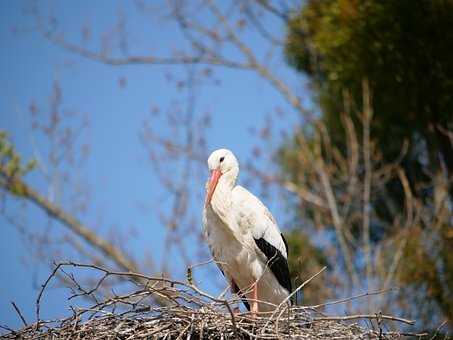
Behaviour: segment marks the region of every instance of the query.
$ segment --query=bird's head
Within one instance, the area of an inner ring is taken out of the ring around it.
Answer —
[[[211,173],[209,181],[207,185],[207,192],[205,204],[207,206],[210,202],[220,178],[224,178],[227,184],[234,186],[234,184],[239,172],[239,165],[237,160],[234,154],[230,150],[226,149],[218,149],[212,153],[209,157],[207,162],[210,173]]]

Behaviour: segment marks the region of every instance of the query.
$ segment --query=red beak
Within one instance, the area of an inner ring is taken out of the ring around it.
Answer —
[[[207,206],[209,205],[216,187],[219,179],[220,178],[222,174],[220,170],[218,169],[216,169],[211,172],[211,176],[209,182],[208,189],[206,197],[205,206]]]

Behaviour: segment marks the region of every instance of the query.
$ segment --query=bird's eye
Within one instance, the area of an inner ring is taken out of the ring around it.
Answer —
[[[223,162],[223,161],[225,157],[221,157],[220,159],[220,163]]]

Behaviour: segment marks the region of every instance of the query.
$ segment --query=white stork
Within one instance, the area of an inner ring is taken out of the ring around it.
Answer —
[[[208,159],[208,165],[211,175],[207,185],[207,191],[203,215],[203,232],[216,263],[231,285],[232,292],[239,295],[247,308],[254,315],[260,311],[272,311],[291,293],[291,284],[287,261],[288,251],[287,244],[275,220],[269,211],[259,199],[243,187],[234,185],[239,173],[239,164],[233,153],[226,149],[220,149],[213,152]]]

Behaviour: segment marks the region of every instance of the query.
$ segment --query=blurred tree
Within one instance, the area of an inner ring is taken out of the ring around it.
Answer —
[[[320,249],[314,246],[307,235],[299,230],[295,229],[287,233],[285,237],[288,243],[289,251],[291,255],[289,259],[290,274],[294,282],[293,285],[296,289],[303,282],[306,277],[307,273],[319,272],[323,266],[328,264],[327,259]],[[331,293],[328,288],[328,283],[325,276],[313,281],[309,288],[305,289],[302,297],[296,296],[296,304],[313,305],[325,300]]]
[[[298,69],[309,74],[318,91],[320,104],[323,110],[323,116],[335,141],[341,142],[341,127],[339,114],[343,109],[345,89],[350,93],[353,108],[357,109],[357,103],[361,103],[362,79],[367,78],[374,93],[373,104],[374,113],[373,133],[382,150],[386,160],[392,160],[399,156],[404,140],[409,141],[409,151],[402,162],[411,180],[426,178],[426,171],[433,173],[445,167],[450,176],[453,172],[453,146],[446,131],[453,126],[453,44],[453,1],[448,0],[396,1],[378,1],[374,0],[356,1],[329,0],[325,1],[309,1],[300,13],[290,21],[286,49],[289,62]]]
[[[351,246],[355,267],[367,272],[368,282],[387,282],[383,277],[376,277],[380,265],[397,272],[392,275],[404,288],[401,295],[412,294],[405,300],[415,308],[417,317],[432,321],[444,317],[453,321],[453,265],[450,252],[453,247],[451,211],[453,168],[453,96],[453,1],[447,0],[412,1],[348,0],[310,1],[290,19],[285,49],[289,64],[308,75],[316,94],[321,110],[320,122],[327,145],[321,151],[326,158],[346,158],[345,167],[358,166],[356,183],[360,188],[354,193],[362,196],[360,200],[340,211],[343,222],[348,222],[352,240],[363,239],[362,247]],[[308,138],[307,147],[316,147],[316,133],[307,130],[296,132],[292,140],[282,147],[280,161],[283,173],[299,187],[305,186],[309,173],[300,157],[301,137]],[[398,166],[393,171],[389,171],[383,185],[378,185],[375,170],[385,164]],[[332,187],[340,205],[348,187],[338,183]],[[389,242],[396,246],[378,261],[379,252],[387,249]],[[352,130],[357,132],[359,143],[350,143]],[[363,252],[366,263],[373,262],[376,267],[361,265]],[[344,124],[345,111],[351,118],[351,124]],[[396,256],[402,258],[396,270],[393,265]],[[406,211],[406,222],[402,224],[401,211]],[[373,245],[370,251],[367,239]]]

